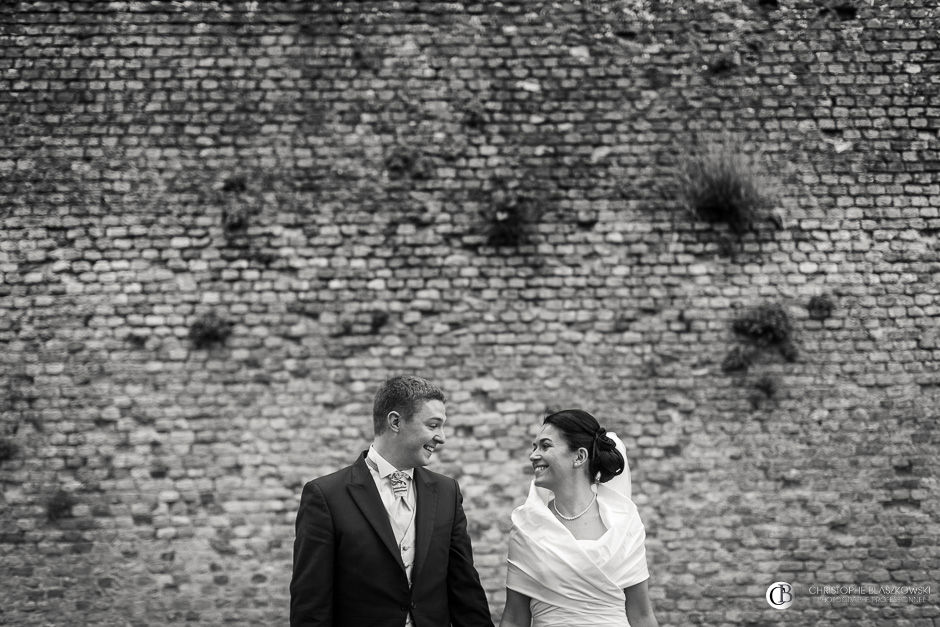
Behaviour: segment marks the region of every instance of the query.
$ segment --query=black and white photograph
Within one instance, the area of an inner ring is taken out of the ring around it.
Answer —
[[[940,6],[934,0],[116,0],[4,1],[0,13],[0,625],[153,627],[164,625],[334,627],[940,627]]]

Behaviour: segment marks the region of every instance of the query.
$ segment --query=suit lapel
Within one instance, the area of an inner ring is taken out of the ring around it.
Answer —
[[[404,570],[401,554],[395,539],[389,518],[370,472],[365,462],[364,453],[352,466],[351,479],[347,489],[352,499],[361,511],[376,533]]]
[[[416,468],[414,473],[416,494],[416,549],[415,562],[411,581],[416,581],[427,557],[432,536],[437,508],[438,495],[436,482],[423,468]]]

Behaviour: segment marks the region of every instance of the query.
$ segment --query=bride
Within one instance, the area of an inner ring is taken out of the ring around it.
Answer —
[[[630,477],[623,444],[613,433],[607,433],[589,413],[574,408],[548,415],[534,442],[530,458],[535,476],[526,501],[512,513],[505,610],[499,627],[555,627],[590,626],[619,627],[658,627],[648,595],[648,578],[644,544],[645,531],[630,495]]]

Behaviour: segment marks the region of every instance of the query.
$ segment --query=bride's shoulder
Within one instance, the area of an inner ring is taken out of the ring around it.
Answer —
[[[632,499],[616,491],[605,486],[603,483],[598,486],[598,501],[610,511],[613,513],[624,515],[636,515],[638,511],[636,506]]]

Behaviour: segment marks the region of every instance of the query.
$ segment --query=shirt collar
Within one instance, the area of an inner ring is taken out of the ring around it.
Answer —
[[[367,460],[372,462],[379,475],[382,480],[398,470],[378,453],[374,446],[371,444],[366,457]],[[409,477],[413,479],[414,468],[402,469]]]

